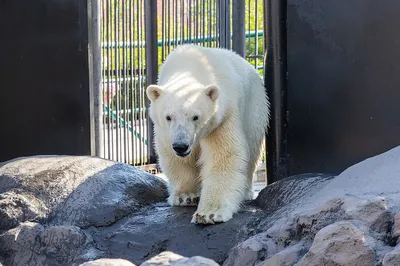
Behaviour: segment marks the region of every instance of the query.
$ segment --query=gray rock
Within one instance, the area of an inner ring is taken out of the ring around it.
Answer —
[[[359,220],[365,224],[370,229],[379,233],[385,233],[389,232],[393,223],[393,216],[388,210],[388,202],[386,198],[380,196],[364,200],[352,197],[346,197],[343,208],[345,211],[346,219],[354,219]]]
[[[256,264],[264,265],[264,259],[274,265],[279,265],[280,261],[283,265],[295,262],[299,259],[301,254],[306,252],[314,240],[315,235],[322,229],[327,226],[346,219],[351,220],[356,219],[355,221],[360,223],[360,225],[372,230],[374,224],[387,224],[389,220],[383,215],[376,215],[371,211],[371,219],[368,219],[362,215],[357,216],[355,211],[370,210],[369,208],[363,208],[359,206],[369,206],[371,204],[365,204],[364,200],[353,197],[345,197],[343,198],[333,199],[324,203],[323,205],[310,210],[283,217],[278,220],[264,232],[256,235],[236,246],[231,250],[227,259],[223,265],[252,265]],[[382,202],[382,199],[373,199],[369,202]],[[358,206],[355,210],[353,206]],[[374,223],[369,222],[374,221]]]
[[[86,262],[79,265],[80,266],[134,266],[136,265],[127,260],[121,259],[114,259],[102,258],[104,259],[100,259]]]
[[[7,265],[44,265],[46,258],[43,256],[35,257],[35,252],[42,248],[38,244],[38,236],[44,231],[44,227],[39,224],[31,222],[24,222],[16,228],[10,230],[0,236],[0,242],[1,254],[4,259],[4,263]]]
[[[92,157],[79,156],[75,157],[65,156],[33,156],[35,157],[22,158],[11,161],[0,167],[0,192],[1,198],[6,191],[5,199],[10,199],[9,193],[18,194],[26,206],[36,206],[32,214],[25,217],[18,214],[9,216],[0,228],[0,232],[6,229],[12,228],[16,221],[21,222],[28,220],[34,220],[42,222],[48,221],[53,224],[74,225],[83,228],[90,226],[105,226],[113,223],[125,216],[145,206],[155,202],[164,201],[167,194],[165,181],[128,165]]]
[[[27,221],[38,221],[46,217],[47,210],[45,204],[41,200],[31,193],[27,192],[19,194],[20,192],[18,189],[13,191],[8,191],[0,194],[0,232],[18,226],[20,222]]]
[[[187,258],[172,252],[165,251],[143,263],[139,266],[218,266],[219,264],[214,261],[210,259],[199,256],[195,256],[190,258]]]
[[[400,203],[400,145],[384,153],[367,159],[350,167],[326,184],[314,194],[310,194],[308,199],[298,204],[300,212],[311,207],[321,205],[325,202],[333,198],[342,198],[350,195],[356,197],[367,200],[373,197],[384,196],[387,201],[391,203],[391,208],[399,209]]]
[[[291,266],[298,262],[307,249],[308,248],[304,245],[305,244],[301,242],[282,250],[282,251],[270,257],[266,260],[263,262],[257,264],[257,266]]]
[[[218,224],[214,226],[197,226],[190,223],[191,217],[196,208],[170,207],[165,203],[156,205],[152,208],[148,208],[116,223],[107,227],[91,227],[85,231],[92,236],[96,244],[96,248],[104,252],[107,256],[124,258],[139,264],[167,250],[187,257],[191,257],[199,255],[213,260],[220,264],[224,261],[229,250],[236,244],[246,239],[250,236],[262,230],[257,225],[267,217],[267,214],[249,205],[245,206],[235,217],[231,222]]]
[[[142,263],[140,266],[220,266],[215,261],[199,256],[195,256],[190,258],[184,257],[178,254],[168,251],[164,251],[148,260]],[[114,259],[105,258],[101,259],[90,261],[80,264],[79,266],[136,266],[133,264],[130,261],[122,259]]]
[[[372,258],[375,264],[392,261],[393,247],[399,238],[398,219],[394,214],[400,212],[400,147],[369,159],[349,168],[337,177],[327,175],[311,174],[292,177],[278,182],[262,190],[256,200],[247,202],[231,221],[210,226],[190,224],[190,220],[195,208],[191,207],[169,207],[166,202],[167,193],[165,181],[131,166],[97,158],[81,156],[37,156],[17,159],[0,165],[0,261],[7,265],[78,265],[85,262],[92,263],[100,258],[120,259],[140,266],[166,250],[180,255],[178,260],[194,265],[208,259],[220,265],[300,265],[311,256],[321,261],[337,261],[333,254],[340,254],[344,250],[331,248],[328,243],[340,243],[347,245],[346,239],[328,232],[330,228],[345,224],[350,228],[341,230],[342,237],[345,231],[351,231],[357,245],[346,247],[351,252],[357,252],[365,260]],[[327,251],[325,256],[314,252],[323,249]],[[360,235],[364,235],[365,241],[360,241]]]
[[[397,247],[385,255],[382,262],[382,266],[396,266],[400,265],[400,245],[396,246]]]
[[[327,226],[320,230],[316,235],[313,244],[308,252],[295,266],[314,266],[326,265],[349,266],[375,266],[375,255],[373,250],[368,244],[364,233],[349,222],[345,221],[341,221]]]
[[[84,228],[108,226],[155,203],[165,201],[167,194],[166,184],[164,180],[128,165],[93,157],[79,156],[34,156],[26,158],[19,158],[5,163],[0,166],[0,235],[0,257],[6,258],[5,263],[10,265],[40,265],[46,264],[55,265],[64,265],[69,262],[89,259],[102,253],[92,243],[91,236],[84,232]]]
[[[261,233],[254,236],[241,243],[233,248],[229,253],[228,257],[225,261],[223,265],[226,266],[254,265],[256,262],[264,259],[270,255],[277,253],[279,249],[278,248],[274,240],[267,237],[265,233]]]
[[[258,196],[255,200],[256,204],[268,212],[276,212],[276,211],[287,214],[303,204],[312,195],[316,193],[324,187],[328,182],[334,178],[334,175],[318,174],[304,174],[287,178],[283,180],[274,183],[268,186],[260,192]]]
[[[394,239],[397,239],[397,244],[400,244],[400,213],[396,213],[394,217],[394,221],[393,225],[392,234]]]
[[[161,179],[130,166],[97,158],[81,156],[34,156],[32,157],[15,159],[0,166],[0,193],[3,198],[11,193],[25,200],[26,206],[31,206],[31,215],[8,215],[6,226],[0,228],[3,232],[0,237],[4,245],[0,250],[0,257],[6,258],[9,265],[22,265],[15,259],[25,252],[14,246],[12,238],[17,234],[15,230],[24,225],[25,220],[44,227],[34,234],[36,240],[32,241],[19,238],[28,246],[35,246],[36,252],[25,255],[33,266],[42,264],[61,265],[67,261],[79,263],[104,257],[126,259],[138,265],[166,250],[176,252],[190,258],[199,255],[212,259],[222,264],[227,257],[228,250],[251,236],[264,230],[268,223],[266,219],[271,212],[261,210],[252,203],[246,205],[235,217],[232,221],[210,227],[198,226],[189,223],[195,208],[169,207],[165,201],[167,194],[165,182]],[[75,232],[85,237],[85,243],[75,246],[76,242],[70,243],[68,248],[73,249],[76,253],[62,253],[57,259],[54,254],[62,247],[62,243],[57,242],[48,247],[42,239],[49,233],[45,231],[57,226],[64,229],[64,236],[71,234],[71,238],[76,237]],[[287,187],[298,185],[303,183],[298,181],[285,185]],[[308,179],[315,177],[310,176],[301,178],[308,183]],[[6,204],[13,211],[13,204]],[[14,228],[18,222],[22,225]],[[325,177],[318,177],[321,181]]]
[[[39,224],[31,222],[25,222],[20,224],[17,228],[11,229],[0,236],[0,246],[2,246],[2,252],[7,260],[7,264],[14,265],[64,265],[71,263],[77,259],[90,241],[83,231],[79,227],[69,226],[51,226],[46,228]]]

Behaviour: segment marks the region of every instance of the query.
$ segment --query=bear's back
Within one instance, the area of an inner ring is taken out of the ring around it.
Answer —
[[[232,51],[220,48],[210,48],[192,44],[178,46],[170,53],[162,65],[159,75],[159,82],[163,84],[167,83],[169,79],[178,75],[183,74],[189,75],[203,85],[215,84],[224,87],[235,87],[240,84],[244,86],[243,82],[253,78],[260,78],[257,74],[252,66],[243,58]]]

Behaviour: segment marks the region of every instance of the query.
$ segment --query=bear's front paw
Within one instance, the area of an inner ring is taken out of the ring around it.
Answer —
[[[171,195],[168,199],[168,203],[172,206],[197,206],[200,198],[198,194],[194,193],[183,193],[179,194]]]
[[[233,212],[228,209],[211,209],[209,210],[198,210],[193,214],[192,218],[191,223],[202,224],[213,224],[221,222],[225,222],[229,220],[233,217]]]

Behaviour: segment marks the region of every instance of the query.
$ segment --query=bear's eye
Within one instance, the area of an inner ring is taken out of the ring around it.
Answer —
[[[199,118],[197,115],[193,117],[193,121],[197,121]]]
[[[171,121],[171,117],[170,116],[166,116],[166,120],[169,121]]]

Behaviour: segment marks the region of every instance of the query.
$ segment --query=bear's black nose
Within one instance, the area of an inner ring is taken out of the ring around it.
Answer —
[[[180,154],[184,154],[188,151],[189,145],[188,145],[185,143],[173,143],[172,147],[176,153]]]

